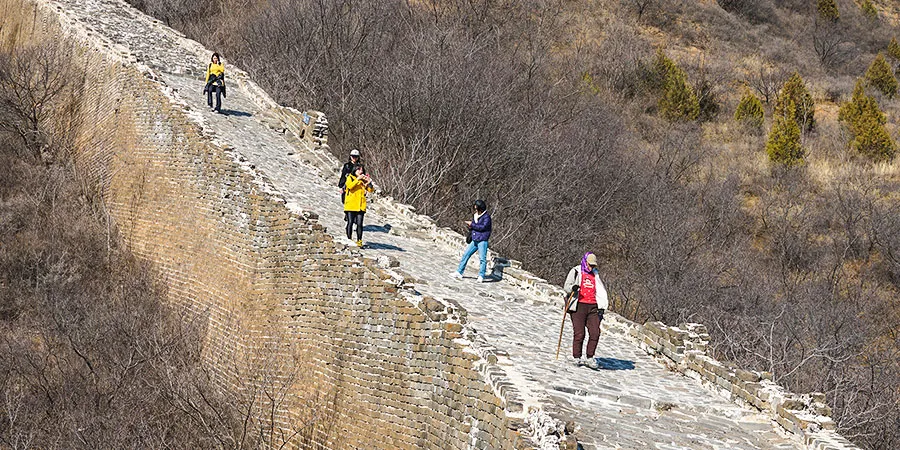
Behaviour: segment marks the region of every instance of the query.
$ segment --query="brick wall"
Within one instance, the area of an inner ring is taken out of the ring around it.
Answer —
[[[87,182],[97,186],[124,242],[140,257],[151,261],[172,305],[184,309],[186,320],[201,317],[206,328],[203,357],[223,387],[251,394],[267,391],[277,397],[275,421],[284,431],[307,426],[300,436],[309,448],[409,448],[521,448],[527,445],[504,409],[510,406],[487,375],[496,372],[483,353],[466,345],[465,313],[435,300],[419,298],[393,283],[392,273],[331,240],[323,231],[314,213],[292,213],[264,177],[245,162],[235,150],[216,145],[148,69],[130,60],[127,50],[105,44],[50,3],[21,0],[0,0],[4,13],[0,41],[7,49],[50,42],[65,49],[77,92],[74,115],[65,119],[73,128],[76,163]]]

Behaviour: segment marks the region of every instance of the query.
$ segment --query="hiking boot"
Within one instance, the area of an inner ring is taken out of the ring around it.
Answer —
[[[588,358],[586,365],[590,368],[596,370],[600,368],[599,362],[598,362],[596,358]]]
[[[475,282],[482,283],[485,281],[484,277],[480,276],[478,276]]]
[[[463,277],[463,275],[458,272],[454,271],[455,272],[451,272],[450,276],[457,279],[462,279]]]
[[[363,247],[363,242],[361,240],[357,240],[356,243],[357,247]]]
[[[585,365],[585,359],[581,357],[577,358],[574,358],[573,356],[572,363],[575,367],[579,367]]]

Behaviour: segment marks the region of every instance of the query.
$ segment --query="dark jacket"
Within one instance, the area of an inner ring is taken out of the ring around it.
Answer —
[[[212,75],[204,88],[204,93],[210,92],[214,92],[217,87],[221,93],[223,97],[227,98],[227,93],[224,79],[224,75],[217,77]]]
[[[476,242],[485,241],[489,239],[492,229],[492,221],[489,213],[486,212],[479,217],[478,221],[473,221],[470,227],[472,234],[472,240]]]
[[[362,164],[362,160],[358,158],[358,162],[355,164],[350,161],[346,162],[343,166],[338,184],[338,187],[345,188],[346,181],[347,175],[351,174],[353,170],[354,166],[359,165],[357,164]],[[364,175],[366,173],[365,168],[363,171]]]

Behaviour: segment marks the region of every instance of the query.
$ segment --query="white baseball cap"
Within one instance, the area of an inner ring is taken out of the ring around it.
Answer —
[[[360,156],[360,153],[358,149],[352,149],[350,153],[350,156]]]

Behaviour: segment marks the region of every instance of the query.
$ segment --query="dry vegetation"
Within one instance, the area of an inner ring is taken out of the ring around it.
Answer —
[[[241,380],[233,391],[223,390],[201,362],[204,318],[171,309],[162,302],[164,293],[151,277],[149,268],[120,245],[115,229],[93,189],[76,172],[66,146],[68,129],[52,126],[60,110],[72,114],[70,99],[78,90],[66,82],[78,78],[66,73],[64,60],[51,46],[0,54],[0,185],[0,447],[12,449],[185,448],[279,448],[311,439],[316,427],[298,424],[295,431],[276,429],[267,414],[282,407],[292,371],[264,364],[249,373],[234,372],[235,379]],[[323,398],[309,410],[325,404]]]
[[[580,3],[558,0],[497,1],[247,0],[133,0],[135,4],[218,51],[247,70],[283,103],[327,112],[336,154],[343,156],[351,147],[364,148],[376,179],[390,194],[447,224],[455,223],[473,197],[487,198],[497,224],[493,246],[554,281],[587,249],[598,251],[619,312],[636,320],[695,321],[711,325],[718,356],[773,373],[778,381],[797,391],[826,391],[842,432],[866,448],[900,448],[900,214],[900,162],[874,162],[850,149],[847,129],[837,121],[838,104],[849,99],[856,81],[897,32],[895,6],[875,0],[876,18],[851,0],[837,0],[839,19],[823,19],[812,0],[598,0]],[[732,119],[738,102],[747,88],[764,100],[766,131],[771,127],[773,106],[782,84],[795,72],[801,74],[816,101],[816,127],[801,134],[804,162],[789,170],[767,162],[764,134]],[[660,118],[660,82],[653,69],[659,48],[685,71],[699,106],[698,119],[672,123]],[[874,93],[894,139],[900,120],[900,101]]]

